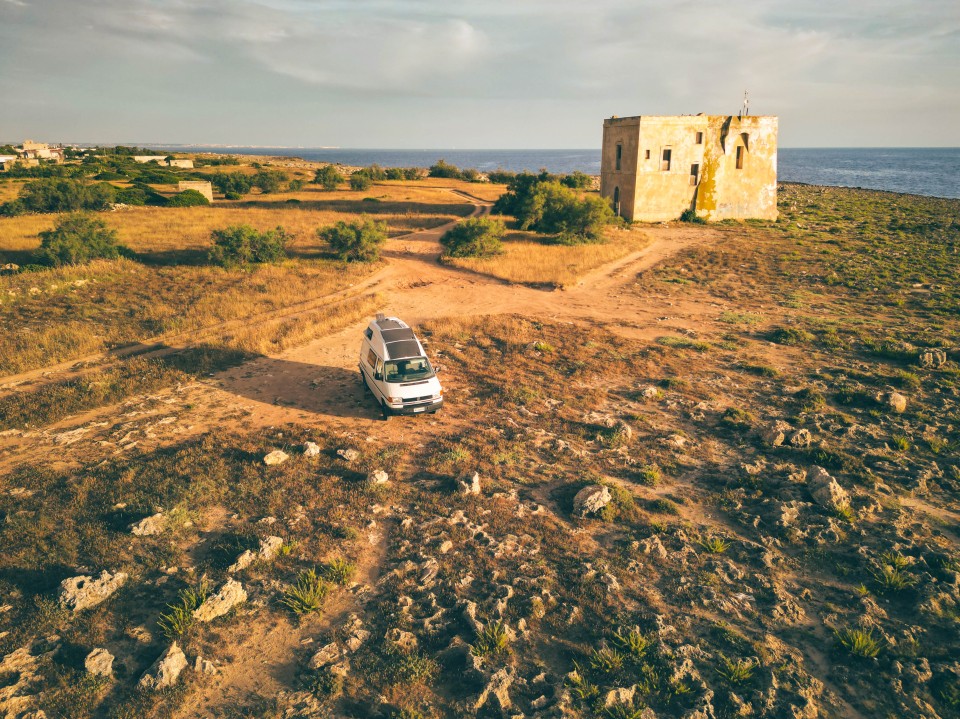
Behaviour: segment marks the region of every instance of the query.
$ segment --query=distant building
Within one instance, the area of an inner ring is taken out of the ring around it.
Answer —
[[[144,164],[156,161],[159,164],[166,164],[167,156],[133,156],[134,161],[138,163]]]
[[[604,121],[601,169],[601,195],[611,201],[617,214],[629,220],[652,222],[676,220],[686,209],[709,221],[728,219],[776,219],[777,140],[778,118],[774,116],[700,116],[660,116],[612,117]]]
[[[169,167],[175,167],[183,169],[192,169],[194,166],[193,160],[189,159],[173,159],[168,162]]]
[[[199,192],[207,198],[211,203],[213,200],[213,191],[211,182],[207,181],[180,181],[178,184],[178,192],[182,192],[186,190],[195,190]]]
[[[19,160],[19,156],[15,155],[0,155],[0,171],[4,171],[15,164]]]
[[[39,160],[41,159],[52,160],[59,164],[63,162],[65,158],[65,150],[61,147],[52,147],[45,143],[38,143],[31,140],[25,140],[19,153],[22,158],[29,160]]]

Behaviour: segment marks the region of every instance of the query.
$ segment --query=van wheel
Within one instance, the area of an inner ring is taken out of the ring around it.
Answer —
[[[390,412],[385,402],[381,401],[382,420],[387,422],[390,418]]]

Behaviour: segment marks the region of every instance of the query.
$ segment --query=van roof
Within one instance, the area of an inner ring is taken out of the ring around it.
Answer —
[[[372,330],[371,342],[382,355],[384,360],[394,360],[421,357],[425,354],[419,341],[410,327],[396,317],[387,317],[373,320],[368,327]]]

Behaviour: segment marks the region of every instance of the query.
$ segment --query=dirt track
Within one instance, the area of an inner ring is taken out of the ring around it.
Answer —
[[[95,440],[118,453],[164,443],[217,426],[258,427],[292,422],[321,423],[334,429],[402,440],[407,432],[421,433],[423,421],[432,424],[431,434],[460,427],[469,415],[457,407],[458,388],[447,383],[448,408],[433,418],[398,419],[385,423],[357,380],[356,362],[360,335],[366,320],[277,356],[262,356],[196,384],[70,418],[28,435],[40,439],[27,450],[18,432],[0,438],[0,466],[26,461],[45,444],[71,445]],[[485,275],[439,263],[439,238],[451,224],[388,241],[384,254],[389,266],[349,290],[349,296],[376,291],[384,300],[382,310],[415,325],[440,317],[515,313],[568,322],[589,321],[629,337],[652,338],[667,331],[666,326],[692,326],[709,308],[693,303],[683,307],[651,296],[643,304],[623,290],[634,283],[636,276],[695,243],[718,241],[723,236],[708,229],[668,226],[644,229],[652,241],[643,249],[589,273],[574,289],[546,290],[511,284]],[[11,383],[63,376],[68,368],[61,366],[3,380]],[[167,343],[174,348],[187,346],[198,338],[181,337]],[[471,199],[479,205],[476,214],[488,213],[490,206]],[[290,314],[307,310],[295,307]],[[69,462],[69,450],[61,454]]]

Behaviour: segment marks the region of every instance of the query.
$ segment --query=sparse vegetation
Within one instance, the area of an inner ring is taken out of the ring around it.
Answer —
[[[275,263],[287,258],[286,247],[292,238],[283,227],[261,232],[248,225],[237,225],[214,231],[211,236],[213,244],[209,252],[210,261],[228,268],[250,264]]]
[[[303,615],[313,613],[319,614],[322,610],[324,601],[329,591],[329,587],[314,568],[300,573],[295,584],[285,589],[278,601],[297,615]]]
[[[502,250],[502,239],[504,232],[504,223],[488,218],[469,218],[459,223],[446,232],[440,239],[440,244],[444,247],[446,255],[453,257],[462,257],[485,258],[500,254]]]
[[[87,214],[78,213],[63,216],[59,218],[55,227],[40,233],[41,243],[36,253],[37,262],[55,267],[84,264],[96,259],[117,259],[125,249],[118,243],[116,233],[100,220]]]
[[[379,259],[381,249],[387,238],[386,224],[370,219],[352,222],[338,222],[334,226],[317,229],[317,236],[328,244],[340,260],[355,262],[372,262]]]

